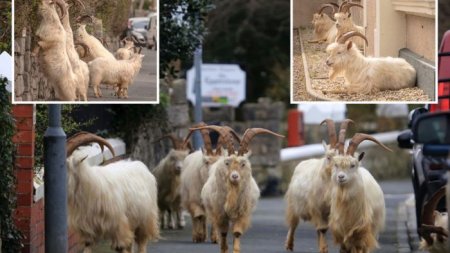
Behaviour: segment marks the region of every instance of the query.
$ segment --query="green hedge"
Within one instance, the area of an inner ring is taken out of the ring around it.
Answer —
[[[0,159],[0,224],[1,230],[0,235],[2,242],[2,247],[0,251],[6,253],[18,253],[23,246],[20,241],[22,237],[15,225],[12,217],[12,213],[16,206],[15,179],[13,163],[14,159],[15,147],[12,141],[12,138],[15,132],[15,125],[14,120],[11,114],[10,93],[6,91],[7,78],[0,78]]]
[[[118,36],[126,27],[131,4],[131,0],[82,0],[86,8],[84,11],[80,6],[76,5],[72,6],[69,10],[72,26],[74,29],[74,21],[77,16],[86,14],[93,15],[98,18],[102,19],[105,33],[112,36]],[[38,12],[38,6],[41,0],[15,0],[15,37],[19,37],[23,28],[26,28],[34,33],[39,24],[40,20]]]

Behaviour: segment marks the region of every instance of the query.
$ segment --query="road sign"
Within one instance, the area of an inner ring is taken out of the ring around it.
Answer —
[[[201,75],[201,79],[202,105],[205,107],[211,107],[230,106],[237,107],[246,97],[246,74],[237,64],[202,64]],[[187,98],[195,105],[195,94],[194,87],[195,71],[192,67],[187,73]]]

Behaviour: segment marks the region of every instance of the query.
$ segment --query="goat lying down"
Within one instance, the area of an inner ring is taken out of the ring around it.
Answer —
[[[396,90],[415,86],[416,80],[416,70],[405,60],[401,58],[385,57],[364,57],[352,41],[347,40],[354,36],[358,36],[362,38],[367,42],[366,37],[358,32],[353,31],[345,34],[340,37],[333,43],[329,45],[326,50],[329,56],[326,62],[330,69],[329,76],[332,81],[339,75],[343,75],[346,81],[344,90],[331,91],[331,93],[361,93],[366,94],[386,90]]]

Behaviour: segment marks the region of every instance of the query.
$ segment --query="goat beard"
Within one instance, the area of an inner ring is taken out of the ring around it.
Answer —
[[[227,184],[227,192],[226,201],[224,207],[226,213],[231,214],[237,213],[236,212],[236,210],[239,209],[239,203],[238,203],[241,187],[240,188],[241,183],[235,184],[237,183],[231,183],[230,180]]]

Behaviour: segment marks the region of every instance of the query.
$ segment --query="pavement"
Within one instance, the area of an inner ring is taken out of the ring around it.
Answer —
[[[417,252],[417,238],[414,228],[410,223],[415,221],[414,206],[411,200],[413,191],[411,183],[409,180],[382,181],[380,184],[385,194],[386,206],[386,226],[384,232],[380,234],[379,239],[380,248],[374,252],[381,253]],[[259,202],[252,220],[252,226],[241,238],[241,252],[250,253],[285,253],[284,245],[287,229],[284,220],[284,214],[285,204],[282,196],[274,198],[262,198]],[[201,253],[220,252],[218,244],[205,243],[197,244],[191,242],[191,226],[190,217],[186,217],[187,225],[183,230],[163,230],[161,234],[163,238],[158,242],[149,244],[148,248],[148,252],[168,253],[186,253],[184,252]],[[297,229],[294,244],[294,252],[301,253],[313,253],[318,252],[316,233],[310,223],[301,223]],[[329,253],[338,253],[340,249],[332,242],[331,233],[327,233],[328,240]],[[107,242],[94,248],[94,252],[104,253],[112,252]],[[229,240],[230,250],[232,242],[231,236]],[[416,248],[412,249],[411,244]]]
[[[126,103],[138,101],[143,102],[147,101],[149,102],[153,102],[157,101],[158,94],[157,93],[157,51],[143,48],[141,53],[145,55],[143,61],[141,70],[135,78],[133,83],[129,86],[128,91],[128,99],[119,99],[114,95],[115,93],[113,87],[108,85],[100,85],[103,97],[99,98],[95,98],[92,87],[89,87],[88,94],[88,101],[116,101]]]

